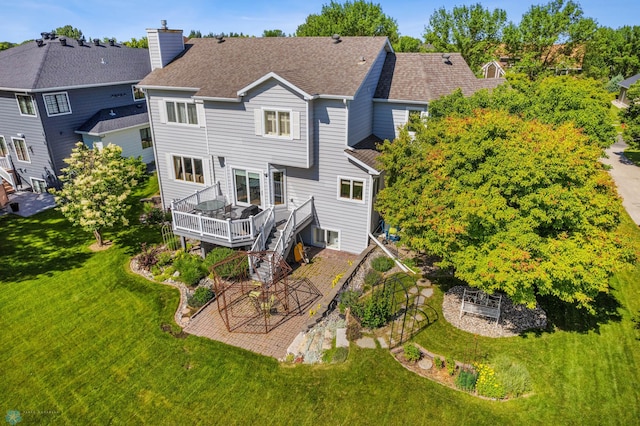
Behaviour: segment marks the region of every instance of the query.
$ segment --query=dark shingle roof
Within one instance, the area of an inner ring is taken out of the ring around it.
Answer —
[[[388,43],[386,37],[342,37],[340,43],[334,43],[331,37],[274,37],[270,38],[229,38],[219,44],[215,38],[191,39],[185,46],[185,51],[175,60],[164,68],[155,70],[139,84],[146,86],[192,87],[198,89],[197,96],[227,98],[238,98],[238,92],[272,71],[308,94],[315,95],[353,96],[361,85],[375,58]]]
[[[624,88],[629,89],[630,86],[639,80],[640,80],[640,74],[637,74],[624,80],[618,83],[618,85]]]
[[[75,132],[95,135],[100,135],[114,131],[149,123],[147,111],[147,106],[145,102],[140,102],[136,104],[113,108],[104,109],[95,114]]]
[[[486,88],[493,88],[506,81],[502,79],[477,79],[473,73],[459,53],[451,53],[447,62],[443,60],[442,53],[388,53],[374,97],[380,99],[428,102],[449,94],[460,88],[465,96],[469,96],[479,89]]]
[[[58,39],[53,40],[44,40],[44,44],[41,48],[33,41],[0,52],[0,88],[26,90],[24,91],[54,88],[99,85],[121,82],[139,81],[151,71],[148,49],[129,48],[119,45],[111,46],[107,43],[96,46],[92,43],[86,42],[84,46],[79,46],[75,40],[68,40],[66,46],[62,45]]]
[[[346,153],[366,165],[375,170],[381,170],[381,164],[379,164],[377,160],[380,154],[377,146],[383,142],[382,139],[373,134],[354,145],[352,149],[345,149]]]

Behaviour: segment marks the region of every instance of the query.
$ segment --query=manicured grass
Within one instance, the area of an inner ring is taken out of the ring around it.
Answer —
[[[249,352],[195,336],[179,339],[161,330],[162,324],[171,323],[178,300],[178,290],[149,282],[128,272],[128,261],[143,240],[159,241],[159,229],[135,226],[126,232],[105,235],[115,246],[95,254],[86,249],[93,237],[73,228],[53,210],[29,219],[0,217],[0,254],[3,264],[0,274],[0,355],[0,411],[21,410],[24,424],[39,422],[61,424],[367,424],[635,424],[640,417],[639,388],[640,345],[630,317],[640,310],[640,267],[618,274],[612,281],[612,297],[602,300],[598,322],[578,312],[554,305],[552,331],[505,339],[478,338],[449,326],[442,318],[421,332],[415,341],[435,352],[465,361],[475,352],[477,358],[503,352],[527,367],[532,377],[534,395],[505,403],[482,400],[438,385],[404,370],[385,350],[362,350],[352,346],[347,362],[326,366],[289,366]],[[438,309],[443,294],[438,288],[431,304]],[[638,228],[627,222],[628,233],[639,241]]]

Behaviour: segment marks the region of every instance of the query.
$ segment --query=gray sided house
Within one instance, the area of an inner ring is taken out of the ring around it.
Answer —
[[[637,75],[632,76],[618,83],[620,90],[618,98],[618,101],[623,104],[628,106],[631,103],[627,96],[627,91],[630,87],[630,86],[634,84],[640,80],[640,74],[635,74]]]
[[[477,79],[459,55],[452,54],[443,60],[442,54],[395,54],[386,37],[313,37],[192,39],[183,45],[182,31],[165,29],[147,30],[153,71],[138,85],[146,91],[163,204],[172,209],[174,233],[210,243],[232,247],[250,247],[254,250],[270,249],[285,254],[298,234],[308,244],[356,253],[368,247],[369,235],[379,224],[373,207],[376,195],[382,184],[382,171],[377,163],[377,144],[383,140],[395,138],[400,126],[427,113],[429,101],[461,87],[466,94],[484,87],[493,87],[502,81]]]
[[[122,145],[126,155],[143,156],[148,162],[153,160],[152,148],[145,148],[151,141],[143,141],[150,133],[148,119],[143,92],[133,86],[151,71],[149,55],[147,49],[133,49],[111,42],[72,40],[43,33],[43,38],[0,52],[0,177],[15,189],[42,192],[48,186],[57,185],[57,177],[72,149],[79,140],[91,145],[95,142],[107,143],[112,142]],[[130,118],[123,120],[109,120],[111,110],[121,118],[125,114]]]

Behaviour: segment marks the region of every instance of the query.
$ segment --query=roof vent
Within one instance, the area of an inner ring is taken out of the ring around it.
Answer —
[[[447,64],[451,64],[450,57],[451,55],[448,53],[443,53],[442,56],[443,63]]]
[[[47,32],[43,32],[41,33],[42,39],[47,40],[50,38],[50,34]]]
[[[49,35],[52,40],[56,38],[56,34],[55,32],[51,32]]]
[[[61,46],[65,46],[67,45],[66,40],[66,38],[61,38],[59,39]]]
[[[104,58],[101,58],[101,63],[102,65],[106,65],[107,63]]]
[[[112,38],[108,40],[110,46],[115,46],[115,40],[116,39]]]
[[[168,29],[167,25],[167,21],[165,20],[161,20],[161,29],[166,30]]]
[[[85,42],[84,36],[83,38],[79,38],[76,40],[78,45],[79,46],[83,46],[84,44],[84,40]]]
[[[93,42],[95,46],[100,46],[100,39],[96,38],[95,39],[94,37]]]
[[[36,39],[35,41],[38,47],[42,47],[44,44],[44,43],[43,39]]]
[[[224,34],[218,34],[217,36],[216,34],[217,43],[221,43],[225,41],[224,38]]]
[[[112,108],[109,113],[110,116],[112,117],[116,116],[116,114],[113,110]]]
[[[341,42],[340,35],[338,34],[333,34],[332,39],[333,39],[333,43],[336,44]]]

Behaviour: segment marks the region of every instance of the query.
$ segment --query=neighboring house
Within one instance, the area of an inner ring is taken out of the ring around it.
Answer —
[[[484,65],[481,70],[483,75],[483,78],[487,79],[502,78],[505,76],[505,72],[503,68],[499,62],[494,60],[494,61],[489,62]]]
[[[357,253],[368,247],[370,233],[379,225],[374,206],[375,196],[383,183],[376,145],[385,138],[394,139],[401,126],[426,114],[429,102],[460,87],[466,95],[484,87],[495,87],[502,80],[480,80],[475,77],[459,54],[394,54],[387,37],[317,37],[193,39],[184,44],[181,30],[161,29],[147,30],[153,71],[138,86],[146,90],[163,204],[172,208],[174,232],[178,235],[229,247],[252,246],[253,250],[270,248],[284,253],[298,232],[307,244]],[[272,225],[285,220],[287,225],[273,236]],[[240,208],[251,208],[252,217],[241,218]]]
[[[141,155],[151,162],[153,149],[144,149],[150,142],[142,140],[141,129],[149,127],[147,114],[136,115],[135,123],[125,120],[114,125],[99,122],[100,110],[128,111],[132,109],[136,112],[146,109],[143,92],[133,86],[151,71],[149,55],[147,49],[133,49],[111,42],[103,43],[97,40],[91,42],[72,40],[43,33],[43,38],[0,52],[0,177],[16,189],[40,192],[58,184],[57,177],[65,164],[63,160],[69,156],[74,145],[85,137],[85,142],[91,144],[99,138],[103,143],[112,142],[125,145],[127,155]],[[121,108],[132,104],[130,109]]]
[[[627,91],[630,87],[633,84],[640,80],[640,74],[637,74],[624,80],[618,83],[620,88],[620,92],[618,96],[618,102],[619,102],[627,106],[630,104],[630,100],[627,97]]]

